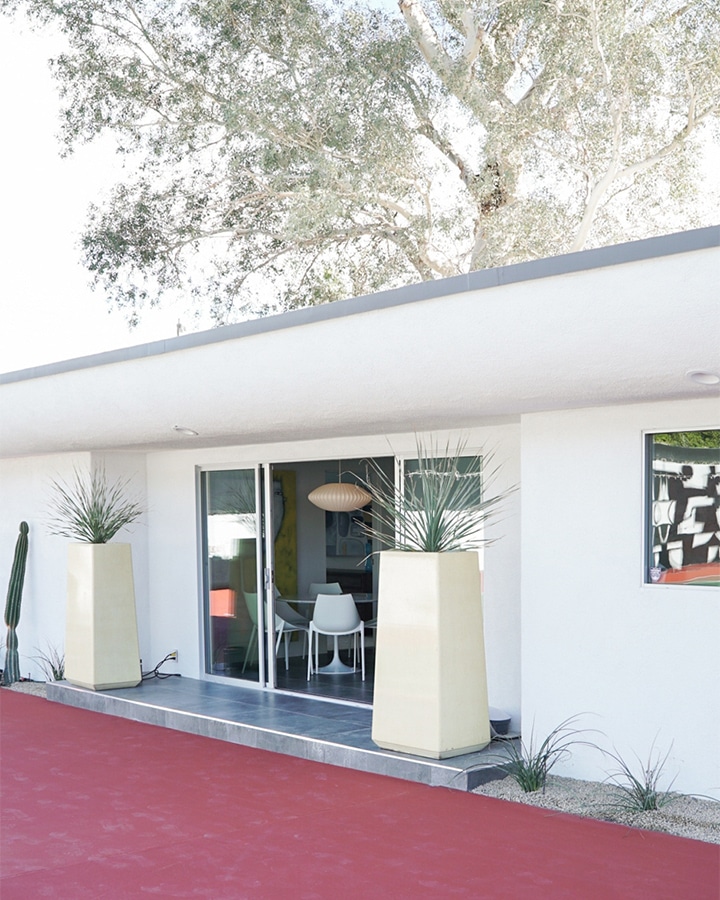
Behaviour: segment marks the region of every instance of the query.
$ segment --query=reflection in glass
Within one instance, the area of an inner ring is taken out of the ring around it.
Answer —
[[[653,583],[720,584],[720,431],[690,431],[648,435],[648,451],[650,496],[648,513],[649,555],[646,580]]]
[[[205,518],[206,576],[208,655],[206,670],[214,674],[259,681],[257,629],[247,603],[247,597],[257,598],[257,515],[255,470],[204,472],[203,481]]]
[[[415,508],[434,506],[433,500],[425,504],[425,491],[433,491],[435,495],[445,495],[444,505],[448,511],[445,515],[450,516],[464,509],[480,506],[482,496],[482,460],[476,456],[458,457],[442,457],[438,455],[434,463],[434,470],[428,467],[429,460],[424,460],[422,467],[418,459],[407,459],[404,463],[404,489],[406,497],[413,497]],[[479,522],[476,529],[467,534],[468,542],[477,546],[482,569],[484,556],[482,545],[484,534],[484,523]]]

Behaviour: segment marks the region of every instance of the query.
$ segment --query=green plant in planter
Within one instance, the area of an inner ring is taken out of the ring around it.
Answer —
[[[501,467],[494,462],[493,453],[466,455],[466,442],[443,446],[417,438],[417,470],[406,472],[405,485],[399,486],[371,459],[367,463],[369,473],[364,485],[372,497],[373,524],[365,526],[366,534],[384,548],[412,552],[450,552],[473,549],[489,545],[491,541],[483,536],[483,528],[498,512],[504,500],[516,490],[517,485],[493,494],[490,489]]]
[[[140,659],[131,547],[129,543],[111,541],[120,530],[138,519],[143,511],[140,503],[128,495],[129,479],[109,480],[103,466],[86,473],[76,469],[70,483],[58,480],[53,482],[49,525],[51,533],[71,538],[68,550],[68,585],[65,642],[65,679],[72,684],[94,690],[104,690],[137,686],[141,681]]]
[[[498,510],[502,501],[514,488],[492,493],[489,488],[499,469],[488,455],[467,454],[465,441],[451,447],[417,439],[417,459],[406,462],[404,484],[396,486],[380,467],[369,462],[366,486],[372,498],[372,522],[365,531],[384,550],[380,555],[372,740],[383,748],[433,758],[447,758],[482,749],[490,740],[483,628],[480,564],[476,549],[491,544],[482,529]]]
[[[68,537],[83,543],[103,544],[108,542],[124,527],[137,520],[144,513],[141,504],[126,495],[130,479],[120,478],[113,482],[109,480],[103,466],[86,473],[75,468],[73,480],[69,483],[59,480],[52,481],[51,514],[49,525],[52,534]]]

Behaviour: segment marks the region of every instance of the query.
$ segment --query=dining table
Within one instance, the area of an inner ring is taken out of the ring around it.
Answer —
[[[355,672],[355,668],[344,663],[339,656],[338,635],[333,635],[333,656],[330,663],[317,669],[318,673],[329,674],[351,674]],[[298,611],[307,616],[302,607],[307,607],[311,613],[311,608],[316,603],[317,597],[307,595],[303,596],[282,596],[278,598],[292,605],[300,607]],[[363,593],[352,593],[353,599],[356,605],[372,603],[373,614],[375,612],[377,599],[374,595]]]

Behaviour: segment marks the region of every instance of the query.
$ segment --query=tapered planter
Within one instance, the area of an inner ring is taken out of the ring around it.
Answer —
[[[372,740],[382,748],[440,759],[480,750],[490,742],[481,591],[478,556],[475,551],[436,553],[386,551],[380,554],[378,617],[372,733]]]
[[[131,545],[124,543],[88,544],[69,544],[68,561],[68,585],[65,654],[65,677],[70,683],[95,690],[102,690],[137,686],[142,680],[140,661],[131,553]]]

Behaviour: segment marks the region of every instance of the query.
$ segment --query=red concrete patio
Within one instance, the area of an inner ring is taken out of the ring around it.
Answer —
[[[479,796],[311,762],[52,703],[38,697],[2,690],[0,694],[2,795],[0,896],[5,900],[51,897],[73,900],[161,895],[170,897],[243,898],[524,898],[719,900],[720,892],[720,847],[508,803]]]

